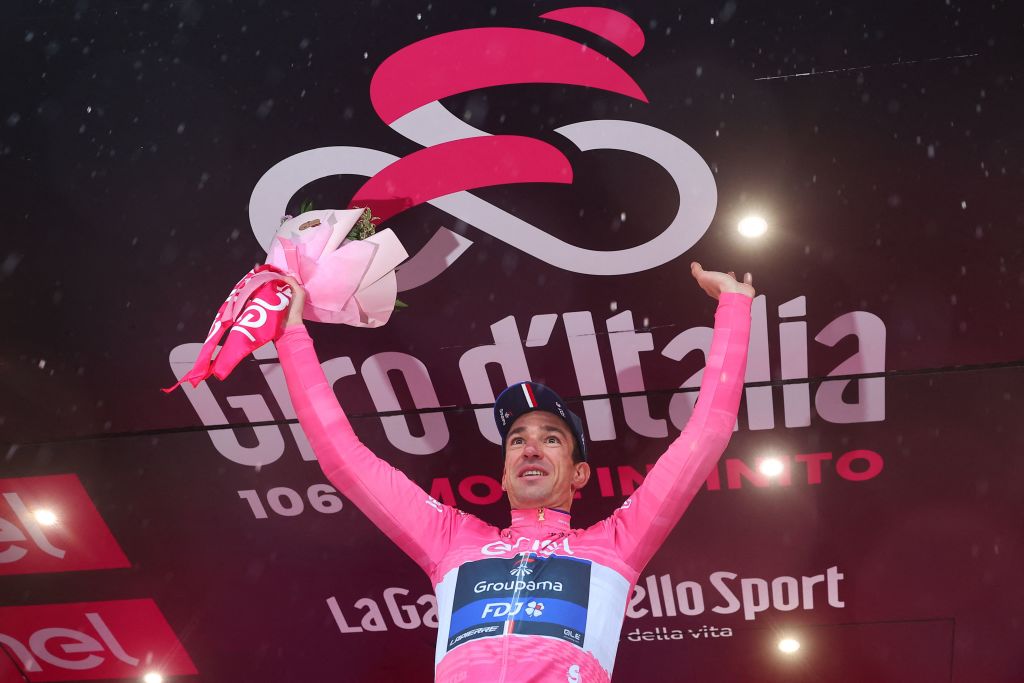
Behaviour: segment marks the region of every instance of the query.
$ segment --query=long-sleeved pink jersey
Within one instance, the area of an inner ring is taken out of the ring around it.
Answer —
[[[295,410],[327,478],[428,574],[437,596],[439,628],[435,653],[435,677],[441,683],[468,681],[590,683],[610,681],[627,602],[639,574],[686,509],[723,452],[734,429],[743,383],[749,336],[751,298],[737,293],[723,293],[716,313],[713,339],[694,412],[684,430],[657,462],[637,491],[607,518],[585,529],[572,529],[568,513],[550,509],[512,510],[511,525],[503,530],[435,500],[395,468],[378,458],[356,437],[322,371],[304,325],[289,326],[277,344]]]

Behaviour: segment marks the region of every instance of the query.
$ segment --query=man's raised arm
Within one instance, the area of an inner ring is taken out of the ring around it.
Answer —
[[[602,523],[612,525],[616,545],[621,555],[638,574],[658,549],[716,465],[733,432],[743,386],[749,340],[751,303],[754,295],[751,276],[747,274],[741,284],[732,274],[705,271],[695,262],[690,269],[698,283],[709,295],[718,300],[713,338],[694,411],[682,432],[659,459],[637,491],[610,517]]]
[[[292,402],[301,425],[327,478],[379,528],[433,578],[434,568],[448,547],[451,536],[464,517],[452,508],[440,504],[398,470],[373,454],[356,436],[323,372],[301,316],[305,296],[301,284],[288,277],[293,293],[286,329],[276,344]]]

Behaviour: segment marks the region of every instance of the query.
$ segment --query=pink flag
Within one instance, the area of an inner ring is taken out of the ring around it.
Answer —
[[[223,380],[243,358],[267,342],[277,337],[283,325],[292,294],[291,289],[279,276],[284,272],[272,265],[261,265],[254,268],[237,283],[218,311],[205,342],[192,369],[174,385],[162,391],[169,393],[186,381],[196,386],[211,375]],[[222,338],[223,345],[214,357]]]

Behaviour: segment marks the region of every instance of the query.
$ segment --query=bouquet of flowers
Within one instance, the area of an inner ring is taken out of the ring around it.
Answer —
[[[272,243],[266,264],[255,267],[238,282],[220,308],[194,366],[178,383],[163,391],[170,392],[186,381],[196,386],[212,374],[223,380],[244,357],[280,334],[291,298],[291,288],[280,277],[288,274],[303,285],[308,293],[302,315],[307,320],[364,327],[377,327],[386,323],[395,309],[404,305],[396,299],[397,285],[394,269],[409,256],[393,232],[388,229],[377,231],[370,209],[347,210],[308,210],[295,217],[286,216]]]

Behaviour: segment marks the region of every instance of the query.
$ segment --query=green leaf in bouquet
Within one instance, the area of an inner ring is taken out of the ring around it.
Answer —
[[[364,208],[362,213],[354,226],[347,236],[348,240],[361,240],[373,235],[377,231],[374,222],[381,220],[373,216],[370,208]]]

